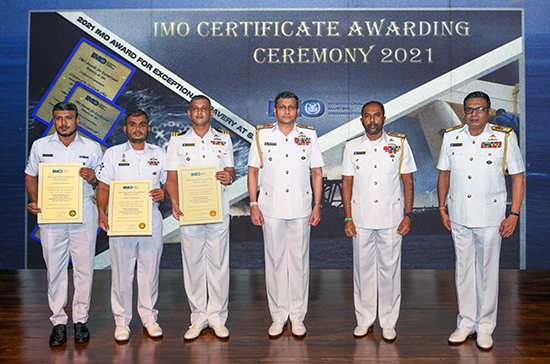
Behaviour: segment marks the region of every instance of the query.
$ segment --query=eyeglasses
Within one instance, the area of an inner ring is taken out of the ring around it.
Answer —
[[[475,111],[478,115],[482,114],[489,108],[485,107],[483,107],[471,108],[469,107],[464,109],[464,113],[470,115],[468,114],[472,114]]]

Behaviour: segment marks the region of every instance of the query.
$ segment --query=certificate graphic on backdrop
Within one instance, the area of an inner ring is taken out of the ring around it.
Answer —
[[[82,164],[78,163],[39,163],[39,170],[38,197],[38,205],[42,211],[38,216],[38,224],[55,223],[82,223],[83,180],[79,175],[79,170]]]
[[[68,102],[74,103],[77,107],[79,111],[80,122],[79,127],[100,140],[104,140],[109,134],[116,123],[124,111],[121,107],[110,101],[83,84],[77,81],[66,100]]]
[[[185,216],[180,217],[180,225],[215,223],[223,222],[222,209],[221,187],[220,182],[215,179],[215,175],[219,168],[216,164],[207,166],[189,167],[182,167],[178,168],[178,180],[180,209]]]
[[[69,92],[78,81],[106,98],[112,100],[118,95],[133,73],[136,70],[123,61],[102,50],[84,39],[82,39],[78,44],[51,86],[43,97],[33,115],[47,123],[51,120],[51,111],[53,106],[57,103],[65,100]]]
[[[138,180],[136,181],[110,181],[109,208],[109,228],[108,235],[113,236],[117,236],[152,235],[152,201],[148,193],[152,188],[152,180]]]

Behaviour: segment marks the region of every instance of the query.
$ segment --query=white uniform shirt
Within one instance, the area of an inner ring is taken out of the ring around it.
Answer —
[[[197,135],[192,128],[191,128],[181,135],[171,137],[167,150],[166,171],[177,171],[178,167],[213,165],[218,165],[221,172],[227,167],[234,167],[234,162],[232,142],[229,134],[221,132],[211,127],[203,138]],[[222,196],[222,209],[225,214],[229,214],[229,201],[227,191],[227,186],[221,184]]]
[[[38,175],[39,169],[39,163],[82,163],[83,167],[94,169],[99,165],[102,157],[102,151],[99,143],[82,137],[76,132],[75,140],[67,147],[61,142],[57,132],[52,135],[41,138],[33,142],[27,165],[25,169],[26,174],[34,177]],[[94,194],[92,186],[83,178],[83,199],[86,200],[91,198]]]
[[[106,151],[97,173],[97,178],[104,183],[109,185],[111,181],[124,180],[152,180],[152,189],[157,189],[166,182],[166,171],[164,170],[165,160],[165,154],[162,148],[146,143],[144,147],[143,153],[136,152],[130,143],[128,142],[111,147]]]
[[[286,219],[304,218],[310,215],[312,207],[312,189],[310,179],[310,168],[317,168],[325,166],[315,130],[296,123],[293,130],[286,136],[280,131],[277,123],[267,125],[259,131],[259,143],[264,163],[260,187],[259,208],[264,216],[273,218]],[[259,168],[261,164],[255,137],[251,145],[248,162],[249,166]]]
[[[365,229],[385,229],[399,225],[404,216],[404,200],[401,182],[399,178],[399,167],[402,156],[401,173],[406,174],[416,172],[416,166],[412,152],[408,143],[404,136],[389,135],[385,131],[379,139],[372,141],[364,134],[347,142],[345,147],[342,168],[342,175],[354,177],[353,181],[351,205],[352,215],[354,223],[357,227]]]
[[[475,137],[471,136],[467,125],[446,132],[443,139],[439,161],[437,166],[438,170],[450,170],[450,185],[446,200],[448,208],[450,220],[458,224],[469,227],[477,227],[498,226],[505,219],[506,199],[507,194],[504,174],[502,168],[505,147],[507,143],[506,159],[505,166],[510,174],[518,174],[525,170],[517,140],[514,132],[507,128],[487,124],[484,130],[480,135]],[[504,142],[508,134],[508,143]]]

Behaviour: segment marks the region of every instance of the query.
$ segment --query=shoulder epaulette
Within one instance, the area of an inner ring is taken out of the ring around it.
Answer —
[[[512,128],[510,127],[506,127],[498,125],[492,125],[492,130],[496,131],[500,131],[503,132],[508,133],[512,131]]]
[[[389,131],[387,133],[389,136],[402,138],[406,138],[406,134],[397,133]]]
[[[348,140],[345,141],[348,142],[358,138],[365,135],[364,131],[363,133],[360,133],[360,134],[348,139]]]
[[[224,130],[219,128],[214,128],[215,130],[221,133],[225,134],[229,134],[229,131]]]
[[[270,123],[269,124],[265,124],[257,125],[256,128],[258,130],[265,129],[269,129],[274,127],[274,124]]]
[[[184,132],[182,131],[178,131],[180,132],[171,132],[171,136],[178,136],[184,134]]]
[[[465,124],[461,124],[454,126],[446,129],[445,132],[448,132],[459,129],[465,126]]]
[[[311,130],[315,130],[315,127],[314,126],[310,126],[301,124],[297,124],[297,127],[303,128]]]

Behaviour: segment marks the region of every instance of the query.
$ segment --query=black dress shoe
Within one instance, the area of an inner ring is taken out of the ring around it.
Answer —
[[[74,324],[74,339],[75,343],[79,343],[79,344],[88,342],[90,339],[90,334],[89,330],[86,325],[86,324],[78,322],[79,323]]]
[[[50,346],[59,346],[65,343],[66,341],[67,332],[66,329],[66,325],[62,324],[57,324],[59,325],[55,325],[52,329],[52,332],[50,336],[49,341]]]

